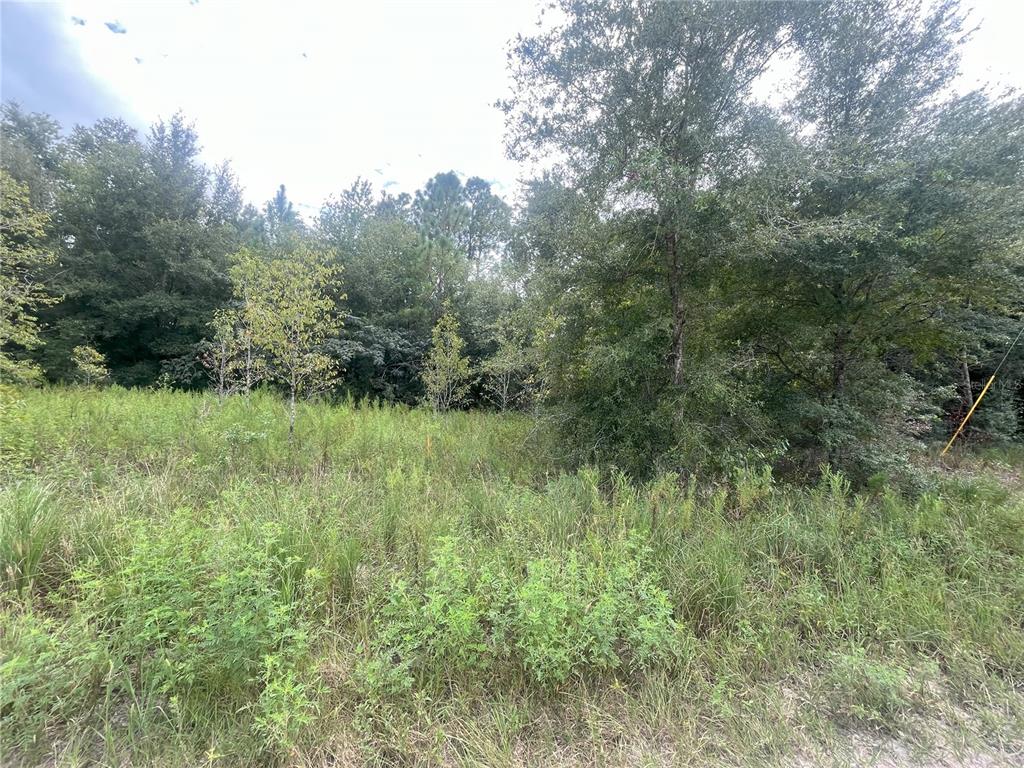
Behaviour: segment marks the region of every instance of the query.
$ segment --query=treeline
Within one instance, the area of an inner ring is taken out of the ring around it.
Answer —
[[[51,382],[76,378],[73,349],[93,347],[106,361],[112,380],[126,386],[204,387],[209,379],[208,342],[218,334],[213,324],[218,310],[234,308],[242,299],[232,287],[232,269],[253,253],[265,264],[302,252],[316,251],[337,278],[326,289],[335,302],[340,331],[325,341],[325,351],[345,373],[337,387],[355,395],[413,403],[423,398],[420,372],[433,328],[448,301],[461,319],[471,355],[484,358],[492,346],[492,325],[515,294],[505,289],[500,256],[510,236],[510,208],[478,177],[462,182],[455,173],[438,174],[413,196],[378,194],[361,179],[323,205],[314,222],[299,217],[283,187],[260,210],[246,203],[229,166],[210,168],[201,163],[199,137],[181,114],[155,125],[144,138],[120,120],[103,120],[89,128],[76,126],[66,138],[52,119],[7,103],[3,109],[5,221],[27,216],[46,222],[32,238],[38,248],[56,256],[48,268],[35,270],[39,281],[58,302],[37,309],[42,344],[11,346],[11,356],[32,359]]]
[[[954,92],[965,22],[956,1],[872,0],[821,3],[605,2],[562,0],[557,22],[513,43],[510,61],[515,88],[505,102],[508,150],[516,158],[549,157],[551,170],[527,183],[514,211],[480,179],[440,173],[413,195],[389,195],[359,179],[307,221],[295,213],[283,187],[261,210],[247,205],[229,167],[204,167],[196,134],[181,115],[157,124],[145,138],[116,119],[62,133],[52,119],[6,104],[3,112],[4,264],[23,296],[3,311],[4,376],[38,373],[53,381],[104,375],[127,386],[215,387],[224,394],[269,379],[296,398],[315,391],[445,407],[537,407],[574,461],[610,463],[641,477],[663,470],[723,471],[753,461],[801,475],[831,463],[860,481],[909,474],[913,449],[950,431],[976,398],[1024,319],[1024,102],[1018,93]],[[972,438],[1020,439],[1024,396],[1020,352],[1009,357],[972,424]],[[759,96],[782,78],[774,64],[785,58],[797,73],[772,106]],[[38,338],[24,331],[38,317]]]

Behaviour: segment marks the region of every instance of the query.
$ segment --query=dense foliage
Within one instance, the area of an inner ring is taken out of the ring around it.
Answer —
[[[971,405],[1024,319],[1024,100],[1019,94],[955,90],[964,17],[955,0],[854,0],[744,3],[559,0],[534,33],[514,41],[509,58],[514,90],[503,102],[511,155],[544,159],[549,171],[526,183],[514,209],[479,178],[440,172],[413,195],[376,192],[362,179],[325,201],[314,220],[303,220],[281,186],[261,210],[246,204],[230,169],[201,163],[198,137],[181,114],[156,124],[145,138],[117,119],[63,133],[51,119],[7,104],[3,111],[4,227],[3,284],[21,291],[2,315],[0,369],[7,380],[42,373],[52,382],[104,378],[81,372],[85,352],[116,384],[249,391],[260,382],[300,398],[314,393],[447,408],[535,408],[571,461],[614,466],[639,479],[681,470],[724,475],[741,466],[769,463],[779,472],[813,478],[823,463],[842,469],[858,484],[880,477],[911,478],[915,448],[948,434]],[[967,438],[1020,439],[1024,408],[1024,354],[1010,355]],[[445,348],[458,381],[438,375]],[[288,321],[303,332],[281,346]]]
[[[514,152],[561,157],[558,175],[529,189],[524,236],[533,265],[531,291],[553,317],[553,335],[544,341],[547,393],[581,458],[611,461],[640,473],[654,465],[724,465],[770,459],[805,474],[826,461],[863,480],[877,473],[906,474],[908,451],[934,428],[942,407],[950,420],[958,417],[1021,323],[1024,265],[1021,258],[1024,104],[1019,95],[951,94],[963,21],[956,4],[888,0],[821,3],[595,3],[566,0],[554,28],[518,41],[513,53],[516,94],[505,104]],[[800,73],[781,105],[773,109],[755,97],[782,52]],[[1021,371],[1019,354],[989,407],[989,430],[1013,433],[1013,389]]]
[[[546,452],[526,440],[531,421],[523,415],[300,403],[297,430],[305,440],[291,441],[282,400],[264,391],[219,402],[213,394],[112,389],[29,389],[0,401],[5,427],[0,447],[0,753],[4,765],[544,765],[635,765],[640,754],[653,765],[785,764],[795,750],[814,766],[862,764],[842,750],[849,727],[864,732],[873,750],[879,735],[981,753],[978,764],[1012,765],[1024,738],[1024,498],[1020,462],[947,466],[931,491],[911,498],[891,490],[855,494],[844,477],[828,471],[805,489],[775,482],[769,470],[739,472],[719,487],[680,487],[670,475],[638,486],[619,473],[554,473]]]

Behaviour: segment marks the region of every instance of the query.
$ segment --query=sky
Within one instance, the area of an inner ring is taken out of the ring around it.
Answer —
[[[536,27],[540,4],[532,0],[303,2],[187,0],[67,0],[44,2],[0,2],[0,98],[18,100],[26,109],[51,113],[66,126],[118,115],[143,130],[152,122],[180,110],[196,124],[207,163],[230,160],[250,202],[266,201],[282,182],[305,215],[312,216],[325,198],[346,188],[358,175],[368,179],[379,189],[412,192],[436,172],[451,170],[488,179],[499,193],[511,197],[526,171],[504,156],[503,118],[493,103],[509,93],[506,59],[509,40]],[[1024,56],[1018,34],[1024,27],[1024,0],[975,0],[969,21],[980,26],[964,52],[961,89],[984,82],[1024,89]]]

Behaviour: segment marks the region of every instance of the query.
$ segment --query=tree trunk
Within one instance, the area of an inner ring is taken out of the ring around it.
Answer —
[[[218,401],[223,404],[228,388],[228,351],[226,342],[222,340],[220,350],[220,357],[218,369]]]
[[[963,388],[964,391],[963,398],[965,412],[974,406],[974,400],[969,367],[965,357],[961,362],[961,368]]]
[[[289,429],[289,442],[293,442],[296,417],[296,385],[293,377],[292,384],[290,388],[290,401],[289,408],[290,412]]]
[[[847,344],[849,340],[849,328],[841,327],[834,333],[832,349],[832,367],[830,400],[833,408],[838,409],[842,405],[845,395],[845,386],[847,378]],[[827,447],[828,462],[835,468],[840,465],[842,456],[838,446],[829,443]],[[836,424],[833,416],[829,416],[825,424],[825,430],[830,431]]]
[[[684,377],[685,311],[681,294],[681,265],[677,237],[674,232],[669,239],[670,254],[669,277],[669,290],[671,302],[672,320],[672,327],[671,344],[669,358],[672,368],[672,384],[680,387],[684,382]]]
[[[245,375],[245,388],[247,400],[252,389],[252,367],[253,363],[252,358],[252,344],[251,339],[247,333],[246,340],[246,352]]]

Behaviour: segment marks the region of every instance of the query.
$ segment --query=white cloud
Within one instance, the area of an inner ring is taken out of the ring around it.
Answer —
[[[380,187],[412,191],[436,172],[452,169],[496,181],[510,193],[518,168],[503,156],[503,118],[492,102],[506,94],[506,44],[518,31],[529,29],[537,13],[533,2],[421,3],[335,3],[101,2],[68,0],[65,14],[88,20],[72,32],[93,75],[125,97],[144,124],[180,109],[196,123],[208,160],[231,159],[250,199],[261,202],[282,182],[296,201],[312,208],[362,174]],[[126,34],[112,34],[104,23],[117,21]]]
[[[65,0],[63,7],[74,39],[91,73],[129,103],[143,125],[179,109],[196,122],[209,162],[231,159],[251,201],[263,201],[283,182],[306,213],[315,209],[325,197],[346,187],[359,174],[371,180],[378,189],[413,191],[435,172],[451,169],[495,181],[509,195],[521,170],[503,155],[503,118],[492,102],[507,94],[506,42],[536,22],[539,5],[525,0],[496,0],[492,2],[198,2],[117,2],[109,0]],[[1024,87],[1024,62],[1017,38],[1024,21],[1024,4],[999,0],[979,0],[970,19],[983,25],[965,52],[963,86],[986,80]],[[105,23],[118,22],[126,33],[113,35]],[[84,26],[71,24],[72,15],[87,20]]]

